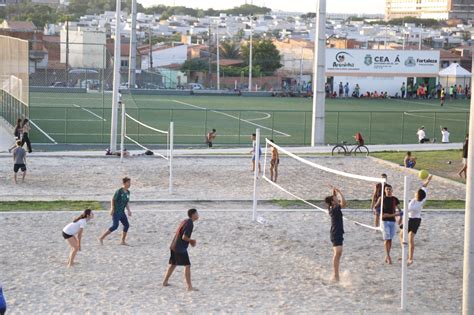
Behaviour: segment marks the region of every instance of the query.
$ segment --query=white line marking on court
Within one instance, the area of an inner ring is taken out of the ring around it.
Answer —
[[[272,129],[252,122],[248,120],[239,118],[239,117],[228,114],[224,112],[209,109],[199,106],[184,102],[176,100],[172,100],[174,102],[192,107],[203,110],[208,110],[215,113],[219,114],[238,120],[242,121],[260,128],[272,131]],[[292,137],[289,134],[273,129],[273,133],[274,132],[286,137]]]
[[[28,121],[34,126],[42,133],[52,142],[55,144],[58,144],[55,140],[44,131],[36,124],[31,120]]]
[[[412,111],[408,112],[404,112],[404,115],[415,117],[431,119],[435,119],[435,117],[428,116],[416,114],[409,113]],[[437,117],[438,120],[449,121],[461,122],[465,122],[466,120],[457,119],[449,118],[441,118]]]
[[[91,114],[96,117],[105,122],[107,120],[102,117],[87,109],[80,106],[76,104],[72,104],[74,107],[79,108]]]
[[[422,102],[409,100],[393,99],[388,99],[391,101],[404,103],[408,103],[421,105],[433,107],[442,108],[440,105],[430,104]],[[469,112],[469,109],[467,109],[464,107],[459,107],[459,105],[449,104],[450,103],[445,103],[446,107],[443,108],[447,108],[451,107],[459,110],[463,110]]]
[[[265,120],[271,118],[271,114],[264,112],[257,112],[255,113],[260,113],[266,116],[264,117],[258,118],[248,119],[246,120],[251,121],[258,121]]]

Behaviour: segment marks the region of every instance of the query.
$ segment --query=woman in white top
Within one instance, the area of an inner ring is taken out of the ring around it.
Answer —
[[[432,178],[431,174],[423,184],[421,188],[417,190],[415,194],[415,198],[410,201],[408,205],[408,238],[409,242],[408,265],[410,265],[413,263],[414,249],[414,238],[416,234],[421,223],[421,212],[427,200],[427,187],[430,182]],[[400,225],[400,236],[401,244],[403,244],[403,225]]]
[[[74,264],[74,260],[77,252],[81,250],[81,241],[84,228],[89,220],[91,220],[94,216],[91,209],[86,209],[79,217],[75,218],[73,222],[65,226],[63,230],[62,234],[64,238],[68,243],[71,249],[69,257],[67,266],[71,268]]]

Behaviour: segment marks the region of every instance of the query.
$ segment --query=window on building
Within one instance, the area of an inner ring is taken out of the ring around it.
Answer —
[[[129,65],[129,61],[127,60],[121,60],[121,67],[128,67]]]

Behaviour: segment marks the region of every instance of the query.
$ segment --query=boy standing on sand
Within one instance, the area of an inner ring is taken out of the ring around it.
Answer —
[[[187,213],[189,218],[181,222],[176,232],[170,247],[170,254],[169,265],[162,285],[165,287],[169,286],[168,281],[176,267],[177,266],[185,266],[185,278],[188,291],[197,291],[197,289],[192,287],[191,278],[191,265],[187,249],[188,249],[189,243],[192,247],[196,247],[196,240],[191,239],[195,220],[196,221],[200,218],[196,209],[189,209]]]
[[[385,257],[385,263],[392,264],[390,253],[392,245],[392,240],[395,235],[396,221],[396,217],[400,215],[399,199],[393,195],[393,190],[391,185],[385,185],[385,195],[383,199],[383,205],[381,205],[381,198],[377,201],[376,208],[381,206],[382,210],[383,232],[383,237],[386,256]]]
[[[16,145],[17,146],[13,149],[14,171],[14,180],[15,184],[18,184],[17,178],[17,174],[20,169],[21,169],[22,173],[22,182],[24,182],[26,174],[27,169],[26,168],[26,151],[23,149],[21,140],[17,140]]]
[[[276,183],[277,182],[278,174],[278,166],[280,161],[279,158],[279,153],[275,146],[271,146],[271,154],[270,169],[271,181],[275,182]],[[272,138],[271,142],[274,143],[273,139]]]
[[[346,201],[343,195],[339,189],[333,187],[333,195],[325,198],[325,201],[328,207],[328,212],[331,218],[330,238],[333,245],[333,281],[339,281],[339,272],[340,260],[342,255],[343,245],[343,235],[344,233],[342,208],[346,207]]]

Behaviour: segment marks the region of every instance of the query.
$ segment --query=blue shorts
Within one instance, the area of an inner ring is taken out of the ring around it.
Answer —
[[[396,230],[396,226],[395,221],[383,221],[383,240],[392,240],[395,236]]]

